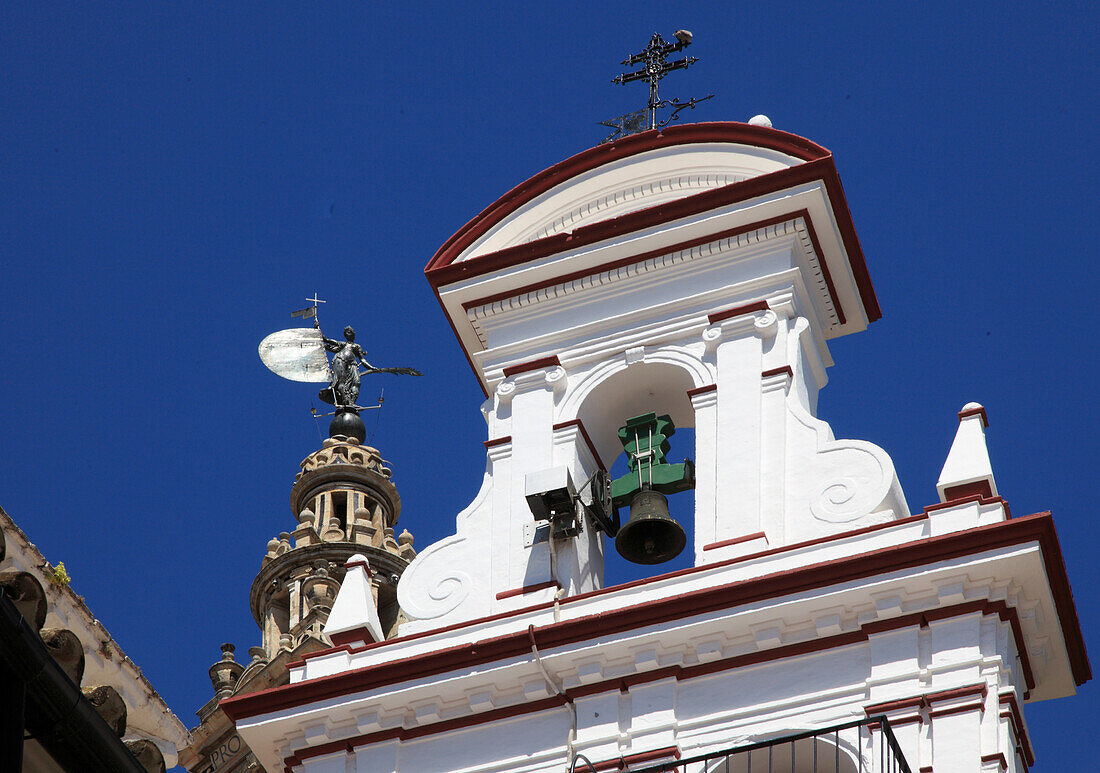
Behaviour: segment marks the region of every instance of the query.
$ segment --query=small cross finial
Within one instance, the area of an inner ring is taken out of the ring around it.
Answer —
[[[291,313],[291,317],[298,317],[304,319],[314,319],[314,327],[319,329],[319,320],[317,316],[317,304],[327,302],[318,298],[315,291],[314,297],[305,299],[311,301],[314,305],[296,311]]]
[[[659,33],[654,33],[647,47],[643,50],[624,59],[621,64],[628,66],[643,64],[641,68],[633,72],[623,73],[613,78],[612,82],[620,85],[643,79],[649,82],[649,97],[646,110],[648,114],[648,126],[642,126],[643,111],[626,115],[600,124],[617,130],[605,142],[639,131],[663,127],[676,118],[680,111],[687,108],[694,108],[697,103],[712,98],[714,94],[701,98],[695,98],[681,103],[678,99],[660,100],[658,93],[658,82],[670,71],[686,68],[698,61],[696,57],[687,57],[670,62],[666,61],[669,55],[682,50],[692,42],[692,34],[686,30],[679,30],[675,33],[676,43],[666,42]],[[662,122],[657,122],[657,109],[670,106],[674,108],[668,118]]]

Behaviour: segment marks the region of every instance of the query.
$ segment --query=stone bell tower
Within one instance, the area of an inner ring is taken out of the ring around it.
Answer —
[[[194,742],[180,754],[180,764],[194,773],[209,771],[257,771],[262,769],[219,706],[223,699],[289,683],[288,664],[310,652],[321,651],[334,643],[324,630],[336,596],[344,580],[348,559],[355,555],[366,556],[370,573],[370,591],[385,637],[394,636],[402,619],[396,599],[396,582],[415,555],[409,531],[394,535],[402,504],[390,470],[377,449],[359,443],[358,439],[338,435],[324,440],[321,448],[303,459],[291,489],[290,504],[298,526],[271,539],[248,596],[253,616],[262,633],[261,645],[249,648],[250,661],[237,662],[233,644],[222,644],[222,658],[209,668],[215,696],[197,712],[202,723],[192,731]]]
[[[386,635],[400,622],[395,592],[397,579],[415,555],[412,535],[405,531],[396,539],[393,532],[401,510],[400,497],[377,450],[340,436],[327,438],[320,449],[304,459],[291,491],[291,508],[298,521],[297,529],[270,540],[260,570],[251,586],[250,601],[253,616],[263,632],[264,656],[273,657],[285,644],[295,647],[308,638],[324,641],[322,631],[343,575],[343,564],[354,554],[366,554],[373,572],[372,591]]]

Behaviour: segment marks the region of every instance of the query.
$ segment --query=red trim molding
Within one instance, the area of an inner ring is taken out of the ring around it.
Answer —
[[[899,717],[889,716],[891,725],[923,723],[922,711],[928,711],[929,719],[933,718],[971,711],[984,711],[984,701],[987,694],[987,686],[983,683],[976,684],[934,693],[930,693],[878,704],[867,705],[864,709],[867,716],[871,716],[893,712],[907,712]],[[933,703],[954,699],[971,697],[979,699],[965,704],[938,709],[931,708]],[[959,609],[969,605],[959,605],[951,609]],[[957,614],[965,614],[964,610]]]
[[[596,449],[596,448],[580,419],[573,419],[568,421],[558,423],[553,425],[553,430],[558,430],[576,426],[591,455],[601,470],[608,470]]]
[[[368,578],[373,576],[374,574],[365,558],[356,558],[361,554],[354,554],[344,565],[347,570],[356,567],[363,567]]]
[[[503,368],[503,373],[505,378],[522,373],[536,370],[545,369],[556,366],[560,366],[560,361],[556,355],[549,356]]]
[[[760,311],[766,311],[770,308],[766,300],[764,300],[736,307],[719,312],[713,313],[708,315],[708,320],[710,324],[715,324],[724,320]]]
[[[681,759],[681,751],[676,747],[667,747],[659,749],[623,756],[613,759],[591,763],[596,771],[617,770],[626,770],[632,766],[667,759]]]
[[[793,369],[789,366],[782,366],[775,368],[769,369],[762,372],[761,378],[766,378],[777,375],[784,374],[789,378],[793,379]]]
[[[969,497],[978,496],[982,499],[991,499],[994,495],[989,481],[984,479],[954,486],[945,487],[943,494],[946,502],[951,502]]]
[[[929,715],[931,719],[963,713],[967,713],[975,711],[984,711],[984,704],[976,702],[930,711]]]
[[[987,415],[984,406],[972,409],[960,411],[958,417],[960,421],[965,418],[976,415],[981,416],[983,425],[984,427],[988,428],[989,424]]]
[[[923,698],[929,706],[933,703],[967,697],[978,696],[983,702],[988,694],[988,686],[984,682],[951,689],[925,694]],[[956,606],[964,608],[970,605],[965,604]],[[953,617],[958,615],[948,615],[946,614],[942,617]],[[965,614],[966,610],[960,613]]]
[[[690,399],[709,392],[717,390],[717,384],[715,383],[694,388],[687,390],[686,393],[689,398]]]
[[[1033,766],[1035,762],[1035,756],[1015,692],[999,693],[998,700],[1001,710],[998,716],[1008,719],[1018,745],[1018,750],[1028,766]]]
[[[975,711],[984,712],[988,686],[984,683],[977,684],[929,694],[924,697],[929,707],[929,717],[933,719],[940,717]],[[974,698],[975,700],[961,704],[938,709],[934,708],[933,703],[963,699],[965,698]]]
[[[330,637],[335,646],[345,646],[349,648],[357,644],[371,643],[376,641],[374,636],[366,626],[361,626],[357,628],[342,632],[331,634]]]
[[[864,707],[865,715],[870,716],[909,709],[914,709],[918,710],[926,706],[926,700],[924,695],[921,695],[877,704],[872,704]],[[890,718],[892,724],[894,720]]]
[[[767,542],[765,533],[763,531],[754,533],[704,545],[703,551],[711,550],[742,543],[757,539],[762,538]]]
[[[773,598],[1004,547],[1035,541],[1040,545],[1076,684],[1081,685],[1092,676],[1050,514],[1045,513],[993,524],[758,577],[684,593],[673,603],[661,599],[579,618],[548,624],[538,629],[541,647],[550,648]],[[530,650],[526,630],[492,638],[258,692],[234,696],[219,704],[229,717],[235,720],[384,686],[517,656]],[[861,641],[874,630],[875,623],[863,630],[793,646],[787,650],[795,653],[801,647],[838,646],[845,635]],[[727,667],[716,661],[691,667],[691,671]],[[773,650],[744,656],[749,659],[778,657]],[[497,617],[502,617],[552,605],[550,601]],[[564,599],[562,603],[608,591],[603,590]],[[691,568],[696,571],[715,567],[725,562]]]
[[[496,599],[500,600],[543,590],[550,588],[559,588],[561,587],[557,581],[552,580],[546,582],[525,586],[518,588],[501,592],[496,594]]]
[[[1003,753],[998,753],[994,754],[981,756],[980,760],[982,765],[989,764],[987,763],[995,762],[999,764],[1002,771],[1008,770],[1008,763]]]
[[[926,506],[922,509],[925,515],[941,510],[951,508],[971,502],[976,502],[983,505],[998,503],[1004,508],[1006,517],[1011,519],[1011,512],[1007,503],[1001,496],[991,497],[986,497],[979,494],[972,494],[965,496],[960,496],[954,499],[950,499],[945,502]]]
[[[510,435],[494,439],[484,441],[484,445],[486,449],[505,444],[511,442],[512,439]]]

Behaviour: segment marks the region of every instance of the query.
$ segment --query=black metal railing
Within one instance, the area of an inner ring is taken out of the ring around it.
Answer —
[[[886,717],[876,716],[866,719],[734,747],[717,752],[643,767],[627,768],[632,773],[912,773]],[[596,773],[596,766],[579,754],[570,767],[571,773]]]

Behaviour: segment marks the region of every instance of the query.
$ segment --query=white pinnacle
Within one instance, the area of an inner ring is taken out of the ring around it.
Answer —
[[[959,427],[937,482],[937,489],[942,503],[956,497],[959,492],[944,493],[970,483],[980,487],[983,482],[988,484],[989,493],[993,496],[998,495],[986,444],[985,429],[987,425],[984,408],[976,402],[970,402],[965,405],[959,414]]]
[[[323,630],[324,634],[331,638],[335,635],[357,631],[363,631],[375,642],[382,641],[384,637],[375,601],[371,591],[369,565],[366,557],[361,554],[354,554],[346,563],[347,571],[333,604],[331,611]]]

